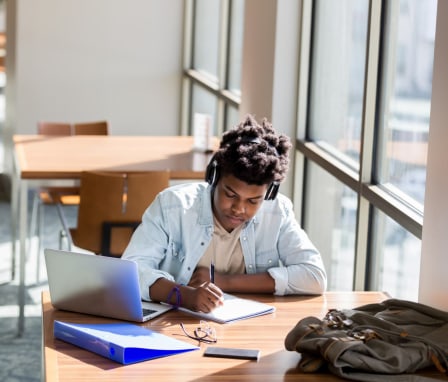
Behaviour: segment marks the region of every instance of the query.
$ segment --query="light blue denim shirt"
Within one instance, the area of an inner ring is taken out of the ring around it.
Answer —
[[[161,192],[144,213],[141,224],[136,230],[122,258],[134,260],[138,265],[142,299],[149,300],[149,287],[158,279],[162,277],[180,284],[188,284],[194,270],[211,242],[213,230],[213,219],[211,203],[211,188],[206,182],[182,184],[171,187]],[[240,239],[247,274],[253,274],[267,271],[275,281],[275,295],[298,294],[322,294],[326,287],[326,275],[320,254],[296,221],[291,202],[286,196],[279,194],[274,201],[264,201],[257,213],[251,220],[245,223],[240,235]]]

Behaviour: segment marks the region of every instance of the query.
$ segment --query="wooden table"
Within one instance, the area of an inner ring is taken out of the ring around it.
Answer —
[[[135,172],[161,170],[170,170],[172,179],[194,179],[203,178],[205,168],[211,155],[193,151],[193,137],[189,136],[115,136],[111,135],[101,136],[66,136],[58,137],[34,135],[15,135],[13,139],[17,164],[21,179],[53,180],[58,179],[79,179],[81,172],[89,170],[104,171],[126,171]]]
[[[285,351],[283,342],[286,335],[300,318],[310,315],[323,317],[330,308],[349,308],[372,302],[380,302],[388,297],[381,292],[337,293],[327,293],[323,296],[313,297],[296,296],[280,297],[262,295],[242,296],[265,302],[276,307],[275,313],[229,324],[212,324],[216,329],[218,341],[217,346],[261,349],[259,362],[228,359],[206,358],[201,355],[208,345],[202,343],[200,350],[125,366],[121,365],[95,354],[53,338],[53,320],[89,323],[114,321],[103,318],[57,310],[52,307],[48,291],[42,294],[43,323],[43,369],[46,381],[95,380],[120,381],[124,380],[135,381],[152,379],[165,382],[174,381],[178,382],[185,381],[261,381],[268,382],[304,379],[307,375],[301,374],[296,368],[300,355],[295,352]],[[196,344],[198,343],[183,336],[178,323],[183,322],[191,333],[197,327],[198,319],[181,312],[171,311],[144,324],[144,326],[170,336]],[[338,380],[330,375],[322,375],[322,380]]]
[[[198,381],[255,381],[259,382],[292,381],[340,381],[341,379],[328,373],[304,374],[296,367],[301,355],[296,352],[286,351],[284,347],[284,338],[301,318],[312,315],[322,318],[330,308],[351,308],[369,303],[380,302],[389,297],[382,292],[328,292],[322,296],[294,296],[280,297],[264,295],[240,296],[258,300],[276,306],[276,311],[271,314],[223,325],[211,323],[216,329],[218,341],[217,346],[228,347],[253,348],[261,350],[259,362],[253,361],[202,357],[204,350],[209,345],[201,343],[200,350],[161,358],[124,366],[93,353],[57,339],[53,338],[53,323],[55,319],[68,322],[85,323],[97,323],[114,322],[109,319],[57,310],[52,307],[48,291],[42,293],[43,324],[43,380],[50,382],[56,381],[103,380],[110,382],[119,381],[146,381],[151,380],[167,382]],[[183,322],[191,333],[198,325],[198,319],[179,311],[171,311],[142,325],[164,334],[196,345],[198,343],[183,336],[179,323]],[[445,380],[435,369],[424,373],[424,375]]]
[[[25,268],[28,210],[28,189],[35,187],[48,185],[55,186],[73,186],[78,182],[82,171],[94,170],[101,171],[113,171],[140,172],[158,170],[170,170],[170,177],[174,180],[199,180],[204,178],[205,169],[212,155],[193,151],[193,137],[189,136],[67,136],[61,137],[34,135],[15,135],[13,138],[15,153],[13,164],[12,186],[11,218],[13,273],[15,269],[16,245],[16,238],[19,237],[20,256],[19,293],[18,301],[19,309],[18,332],[22,336],[24,329],[25,282]],[[217,146],[216,138],[213,146]]]

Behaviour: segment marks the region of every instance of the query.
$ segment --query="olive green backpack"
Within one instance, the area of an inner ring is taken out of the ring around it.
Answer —
[[[349,310],[330,310],[322,320],[312,316],[301,319],[285,338],[285,346],[287,350],[301,352],[299,367],[305,372],[315,372],[327,369],[338,376],[348,379],[362,381],[428,381],[433,379],[412,374],[422,369],[434,366],[440,371],[442,380],[447,378],[448,362],[448,313],[419,303],[395,299],[389,299],[379,303],[365,305]]]

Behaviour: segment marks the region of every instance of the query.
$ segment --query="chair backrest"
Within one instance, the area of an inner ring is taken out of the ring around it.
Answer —
[[[73,126],[73,134],[76,135],[108,135],[108,122],[106,121],[97,121],[93,122],[75,123]]]
[[[75,246],[103,255],[121,256],[129,241],[134,229],[141,221],[143,213],[159,192],[169,186],[169,171],[158,171],[142,173],[91,172],[82,172],[80,187],[80,202],[76,229],[71,230],[72,241]],[[110,241],[106,246],[103,242],[105,237],[103,232],[104,222],[113,226],[110,234]]]
[[[70,123],[48,122],[42,121],[37,123],[37,130],[38,134],[45,135],[55,135],[62,136],[71,135],[71,130],[72,126]]]

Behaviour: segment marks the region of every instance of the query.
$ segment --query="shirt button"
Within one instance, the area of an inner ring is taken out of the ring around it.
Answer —
[[[252,265],[251,264],[248,266],[251,270],[252,269]]]
[[[243,240],[246,241],[247,239],[246,235],[245,237],[244,235]]]

